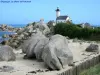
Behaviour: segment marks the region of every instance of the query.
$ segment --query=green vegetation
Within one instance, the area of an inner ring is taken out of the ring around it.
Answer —
[[[68,36],[70,38],[76,38],[88,40],[92,40],[96,41],[100,40],[100,28],[96,28],[94,29],[86,27],[84,28],[81,27],[80,24],[76,25],[78,24],[68,23],[58,23],[54,28],[55,35],[56,34],[60,34],[64,36]]]
[[[82,75],[100,75],[100,64],[99,64],[95,66],[90,68],[90,69],[84,71],[79,74]]]

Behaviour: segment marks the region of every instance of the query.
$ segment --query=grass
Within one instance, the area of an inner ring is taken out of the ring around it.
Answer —
[[[100,64],[99,64],[95,66],[90,68],[91,69],[88,69],[80,73],[80,75],[100,75]]]

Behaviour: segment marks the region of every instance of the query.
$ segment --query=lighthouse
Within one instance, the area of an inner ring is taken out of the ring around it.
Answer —
[[[56,12],[56,23],[66,23],[70,21],[71,23],[71,20],[69,16],[67,15],[60,15],[60,11],[59,7],[57,7]]]
[[[56,12],[56,18],[60,16],[60,11],[59,7],[57,7]]]

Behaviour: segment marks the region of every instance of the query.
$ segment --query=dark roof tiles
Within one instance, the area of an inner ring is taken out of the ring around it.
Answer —
[[[57,20],[66,20],[68,16],[60,16],[55,19]]]

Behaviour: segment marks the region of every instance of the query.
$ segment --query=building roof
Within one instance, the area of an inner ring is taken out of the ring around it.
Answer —
[[[55,19],[57,20],[65,20],[69,17],[67,16],[60,16]]]

